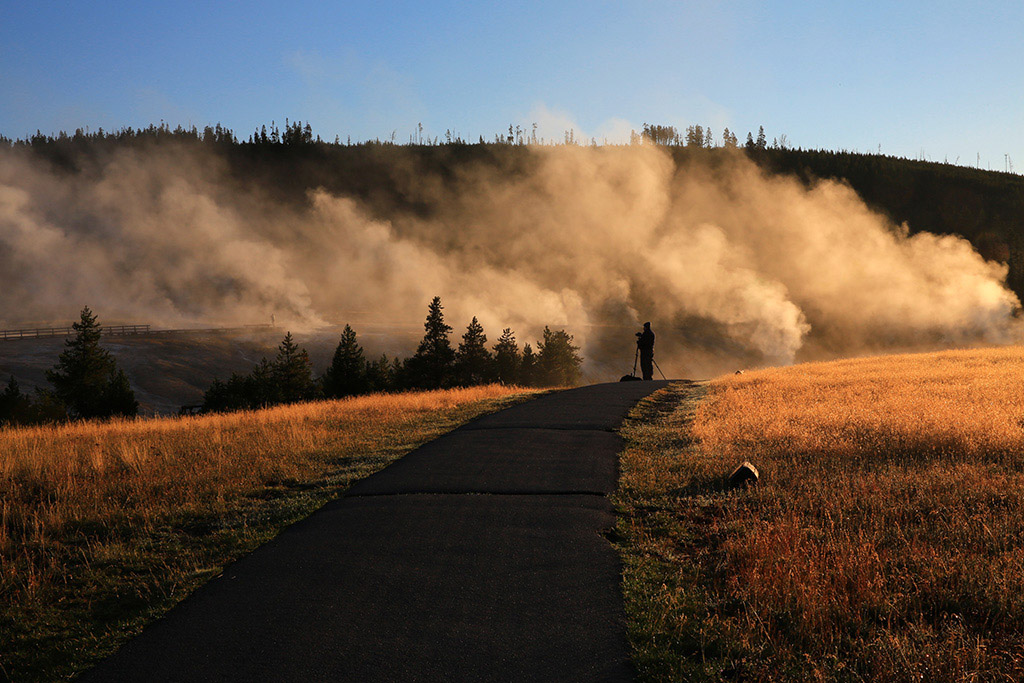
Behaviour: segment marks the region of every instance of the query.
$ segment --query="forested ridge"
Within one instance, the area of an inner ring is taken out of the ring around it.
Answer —
[[[1011,263],[1010,284],[1020,296],[1024,290],[1024,177],[1013,173],[990,171],[944,163],[921,161],[881,155],[813,150],[766,149],[751,156],[769,171],[794,174],[807,181],[817,178],[832,178],[844,180],[873,208],[884,213],[898,224],[907,223],[911,232],[927,231],[939,234],[955,234],[968,238],[986,258]]]
[[[414,178],[430,177],[442,184],[470,166],[489,166],[500,173],[518,174],[528,172],[533,164],[529,151],[532,144],[596,144],[597,140],[580,140],[570,131],[559,141],[538,139],[535,132],[516,126],[488,141],[481,138],[471,143],[449,132],[433,139],[414,132],[407,144],[397,144],[392,139],[352,143],[338,138],[327,142],[314,134],[309,124],[286,121],[285,128],[263,126],[243,140],[219,124],[202,129],[160,126],[137,129],[35,135],[19,141],[0,136],[0,148],[41,157],[70,173],[89,168],[117,149],[132,148],[146,149],[172,142],[198,146],[214,151],[237,181],[291,202],[305,202],[307,189],[317,187],[366,200],[368,204],[422,213],[430,209],[410,188]],[[784,135],[768,143],[763,130],[743,143],[727,128],[716,142],[709,129],[691,125],[683,134],[672,127],[645,124],[643,131],[634,135],[630,144],[659,144],[670,152],[679,166],[697,160],[714,163],[717,157],[742,151],[767,172],[794,175],[809,184],[819,179],[839,179],[849,184],[870,207],[886,215],[897,225],[906,223],[911,233],[924,231],[968,238],[984,257],[1010,264],[1008,285],[1024,299],[1024,175],[878,154],[791,148]]]

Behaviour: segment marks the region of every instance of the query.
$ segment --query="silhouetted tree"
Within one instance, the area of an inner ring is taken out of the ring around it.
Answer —
[[[766,137],[765,132],[763,126],[759,126],[759,131],[756,142],[756,147],[760,150],[765,150],[767,147]]]
[[[25,425],[52,422],[56,422],[67,419],[67,412],[62,402],[54,396],[52,392],[37,389],[32,396],[22,391],[15,377],[12,374],[4,391],[0,393],[0,425]]]
[[[493,359],[486,347],[487,338],[478,319],[474,316],[469,324],[456,353],[455,360],[455,367],[456,381],[460,384],[466,386],[478,385],[491,381],[493,374]]]
[[[25,423],[28,424],[51,423],[67,420],[68,415],[63,403],[52,390],[36,388],[30,400],[29,413]]]
[[[408,359],[404,360],[396,357],[391,362],[389,376],[392,391],[401,391],[414,387],[409,380],[408,363]]]
[[[538,381],[537,368],[537,358],[530,343],[524,343],[523,352],[519,369],[517,385],[526,386],[537,386]]]
[[[364,370],[364,375],[368,392],[384,392],[389,391],[393,388],[394,382],[394,371],[393,366],[386,354],[382,354],[379,359],[372,361],[367,361]]]
[[[367,377],[367,364],[362,347],[358,344],[356,333],[347,323],[335,350],[331,364],[323,376],[323,385],[325,395],[330,398],[336,398],[365,393],[369,390],[369,383]]]
[[[442,388],[451,384],[455,353],[451,346],[449,334],[453,329],[445,323],[440,297],[435,296],[429,306],[426,320],[424,324],[425,334],[413,356],[407,360],[405,369],[410,385],[419,388]]]
[[[651,143],[661,145],[671,145],[679,143],[679,134],[676,128],[672,126],[665,126],[645,123],[643,126],[643,137]]]
[[[242,395],[241,403],[244,408],[259,408],[274,405],[281,402],[282,396],[279,385],[275,380],[275,366],[264,356],[249,375],[244,377],[241,387]]]
[[[47,380],[53,385],[55,395],[62,401],[71,417],[83,418],[109,417],[114,415],[133,416],[138,413],[138,404],[123,372],[119,371],[113,357],[99,345],[102,329],[92,311],[87,306],[81,311],[80,321],[72,324],[76,334],[65,342],[65,349],[59,356],[58,364],[46,373]]]
[[[690,125],[686,131],[686,145],[689,147],[697,147],[699,148],[704,146],[704,131],[702,126],[698,125]]]
[[[107,387],[105,398],[106,408],[110,415],[137,416],[139,406],[124,370],[117,369],[111,377]]]
[[[223,412],[245,408],[244,383],[244,378],[236,373],[233,373],[230,379],[226,382],[219,379],[214,379],[209,388],[204,392],[202,406],[203,412]]]
[[[549,386],[571,386],[579,383],[581,376],[580,367],[583,359],[578,355],[579,347],[572,344],[573,337],[562,330],[552,331],[546,326],[543,332],[543,340],[538,343],[538,350],[537,367],[539,384]]]
[[[280,345],[274,363],[262,358],[248,375],[233,373],[227,381],[215,379],[204,394],[202,407],[204,411],[213,412],[264,408],[273,405],[315,399],[319,396],[318,388],[313,379],[312,367],[307,352],[296,344],[289,331]]]
[[[514,334],[510,328],[504,328],[494,347],[494,353],[495,371],[497,380],[503,384],[509,385],[516,384],[520,379],[521,355]]]
[[[29,397],[21,391],[15,377],[11,375],[7,386],[0,395],[0,424],[24,424],[28,421],[31,408],[31,402]]]
[[[299,347],[293,340],[291,333],[287,332],[285,337],[278,348],[278,353],[272,368],[271,374],[278,393],[278,401],[288,403],[313,399],[316,395],[316,386],[313,379],[312,366],[306,350]]]

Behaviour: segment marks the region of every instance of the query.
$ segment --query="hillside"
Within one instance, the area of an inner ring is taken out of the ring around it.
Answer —
[[[204,332],[182,332],[171,335],[137,336],[103,339],[102,346],[109,350],[128,375],[144,415],[174,415],[182,406],[199,404],[214,378],[225,379],[233,373],[248,373],[262,357],[273,358],[285,330],[269,328],[261,331],[212,333]],[[61,338],[0,341],[0,382],[6,384],[8,377],[13,375],[24,389],[48,388],[45,372],[53,368],[65,343]],[[372,358],[384,353],[391,355],[415,343],[420,327],[414,324],[404,329],[365,327],[360,330],[360,336]],[[296,339],[309,353],[317,373],[327,367],[341,332],[341,328],[329,326],[313,332],[297,334]]]
[[[238,181],[289,202],[304,203],[308,189],[322,187],[330,192],[357,197],[380,209],[429,212],[432,206],[420,195],[416,180],[427,177],[435,180],[434,191],[473,167],[486,166],[511,179],[530,172],[534,164],[528,144],[454,142],[429,145],[397,145],[376,142],[353,144],[323,142],[299,131],[275,141],[236,142],[230,131],[218,129],[203,136],[197,131],[158,129],[57,137],[40,136],[16,144],[66,170],[79,171],[90,168],[118,148],[144,148],[182,142],[214,151]],[[897,224],[907,223],[910,231],[960,235],[968,239],[988,258],[1011,263],[1011,285],[1018,295],[1024,294],[1024,175],[884,155],[839,151],[757,147],[743,151],[769,173],[796,175],[808,184],[817,179],[837,179],[846,182],[872,207],[888,216]],[[729,149],[667,145],[678,165],[728,154]]]
[[[944,163],[911,160],[888,156],[825,151],[779,150],[769,149],[752,155],[758,163],[772,172],[795,174],[808,181],[818,178],[836,178],[849,183],[870,206],[886,214],[897,224],[906,223],[912,233],[924,231],[940,234],[955,234],[968,238],[985,258],[1010,263],[1008,283],[1020,298],[1024,293],[1024,177],[1018,174],[983,170]]]

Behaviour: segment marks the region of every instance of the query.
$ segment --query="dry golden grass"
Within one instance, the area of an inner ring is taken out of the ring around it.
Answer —
[[[69,674],[77,666],[110,649],[122,633],[137,629],[143,619],[165,609],[228,562],[274,534],[282,526],[305,515],[352,483],[419,445],[480,414],[494,410],[526,394],[522,389],[489,386],[457,390],[369,396],[221,415],[0,429],[0,634],[0,671],[22,680],[46,680]]]
[[[731,376],[713,382],[710,400],[698,408],[694,432],[709,449],[732,455],[790,454],[793,458],[821,458],[846,465],[851,459],[878,466],[881,462],[938,459],[949,466],[956,463],[1017,465],[1024,461],[1024,382],[1020,381],[1024,367],[1024,348],[1011,347],[867,358],[796,366]]]
[[[690,387],[659,398],[673,407],[657,413],[647,405],[649,426],[632,425],[633,442],[623,459],[622,508],[627,512],[622,532],[639,551],[627,559],[633,618],[650,611],[633,635],[649,678],[773,680],[1024,680],[1024,349],[1014,347],[860,359],[767,370],[716,379],[701,402]],[[761,484],[746,493],[727,492],[723,478],[742,460],[751,460],[762,472]]]

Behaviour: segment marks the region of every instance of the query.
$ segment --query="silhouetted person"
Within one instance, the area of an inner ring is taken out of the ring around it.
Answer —
[[[653,352],[655,339],[655,335],[651,329],[651,322],[645,322],[643,331],[636,334],[637,338],[637,346],[639,350],[640,362],[641,369],[644,380],[653,380]]]

